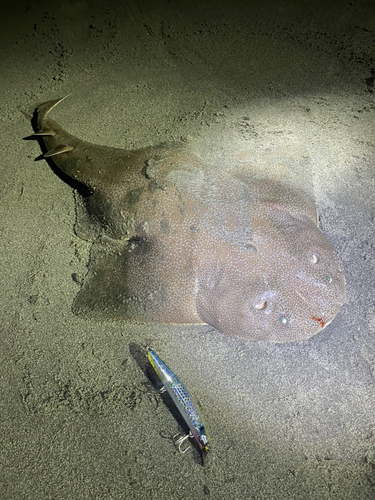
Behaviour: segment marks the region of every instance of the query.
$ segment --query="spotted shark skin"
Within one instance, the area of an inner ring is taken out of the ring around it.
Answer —
[[[228,172],[207,164],[196,156],[180,148],[163,145],[132,151],[95,145],[72,136],[50,118],[49,112],[65,98],[41,103],[36,110],[36,130],[34,137],[40,140],[45,158],[67,176],[86,189],[82,204],[90,224],[96,230],[87,275],[73,307],[77,314],[109,318],[122,318],[135,321],[180,324],[209,324],[222,333],[251,340],[286,342],[307,339],[321,330],[332,321],[345,301],[345,279],[343,269],[334,248],[317,226],[317,215],[313,202],[293,185],[271,177],[255,175],[244,163]]]

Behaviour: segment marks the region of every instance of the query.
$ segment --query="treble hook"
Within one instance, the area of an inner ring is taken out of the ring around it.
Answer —
[[[182,436],[175,441],[175,443],[178,447],[179,452],[182,454],[186,453],[187,451],[191,449],[191,446],[189,446],[183,450],[181,450],[181,446],[185,440],[186,441],[188,438],[192,438],[193,436],[191,432],[190,431],[188,435]],[[181,433],[177,433],[177,434],[173,436],[173,440],[174,439]]]

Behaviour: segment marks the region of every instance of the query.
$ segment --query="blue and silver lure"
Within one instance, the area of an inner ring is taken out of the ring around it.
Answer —
[[[200,450],[207,452],[211,451],[204,425],[192,401],[190,394],[179,379],[157,355],[153,350],[148,349],[148,358],[155,371],[184,419],[189,429],[189,435],[176,441],[179,446],[180,453],[183,453],[180,447],[183,441],[189,437],[194,437],[199,446]]]

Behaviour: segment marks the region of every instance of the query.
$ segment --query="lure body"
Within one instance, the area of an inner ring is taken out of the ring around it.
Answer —
[[[180,380],[156,354],[154,351],[149,349],[148,352],[148,358],[155,371],[184,419],[189,429],[191,434],[197,442],[201,450],[210,451],[210,447],[204,426],[204,425],[192,401],[190,394]]]

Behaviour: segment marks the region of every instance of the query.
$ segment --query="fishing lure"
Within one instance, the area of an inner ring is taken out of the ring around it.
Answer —
[[[188,450],[181,451],[181,444],[189,437],[194,437],[199,446],[200,450],[207,452],[211,451],[204,425],[192,401],[190,394],[179,379],[157,355],[153,350],[148,349],[148,358],[155,371],[163,384],[164,387],[172,399],[185,421],[190,431],[188,435],[175,441],[179,446],[179,451],[183,453]]]

